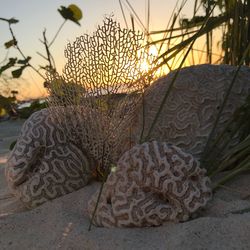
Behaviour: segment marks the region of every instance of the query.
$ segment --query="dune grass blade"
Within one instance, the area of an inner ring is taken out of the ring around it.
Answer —
[[[250,155],[250,140],[248,139],[246,139],[238,145],[236,146],[230,151],[227,154],[224,158],[224,159],[215,170],[215,171],[211,172],[213,173],[208,175],[213,176],[220,172],[221,172],[229,168],[238,169],[240,165],[239,163],[240,163]]]
[[[227,174],[223,177],[214,185],[213,190],[215,190],[230,180],[234,178],[238,175],[244,172],[245,171],[249,171],[250,169],[250,156],[249,156],[244,160],[243,160],[237,168],[238,169],[234,169]]]
[[[124,11],[123,6],[121,0],[119,0],[120,10],[121,8],[123,18],[127,29],[128,29],[128,25],[126,17]]]
[[[197,33],[196,33],[191,37],[178,44],[162,54],[156,59],[159,60],[163,58],[168,54],[179,49],[182,49],[195,40],[208,32],[218,27],[229,19],[229,16],[225,15],[224,16],[220,16],[215,18],[210,19],[212,20],[207,19],[203,24]],[[204,25],[205,24],[207,25]]]
[[[125,1],[131,10],[133,14],[133,16],[134,14],[136,18],[139,23],[145,32],[146,30],[147,32],[147,29],[144,25],[142,21],[136,12],[131,4],[128,0],[125,0]]]
[[[241,130],[242,126],[242,125],[239,120],[233,121],[235,120],[231,121],[228,124],[221,133],[221,134],[217,136],[213,144],[210,146],[209,153],[206,158],[202,159],[201,159],[204,166],[207,166],[208,174],[209,175],[213,175],[213,172],[216,171],[217,173],[217,170],[216,170],[218,162],[216,161],[218,156],[222,154],[227,148],[227,146],[231,141],[236,134]],[[234,125],[233,122],[237,123],[237,126],[233,128],[230,127],[230,125]],[[228,130],[232,130],[231,131],[228,135],[227,132]],[[219,150],[217,145],[219,145],[220,143]]]
[[[147,3],[147,24],[146,28],[147,32],[147,37],[149,35],[149,31],[150,21],[150,0],[148,0]]]
[[[208,170],[209,170],[208,166],[206,166],[206,159],[209,155],[212,149],[215,145],[211,148],[211,142],[215,133],[219,120],[223,111],[227,101],[235,82],[238,75],[239,71],[243,64],[245,59],[249,52],[250,48],[250,42],[244,52],[243,56],[239,65],[233,76],[232,80],[226,93],[222,105],[221,105],[215,121],[212,129],[209,135],[207,142],[205,146],[201,160],[201,164]]]
[[[97,200],[94,210],[91,217],[90,223],[88,229],[88,231],[91,231],[91,226],[92,228],[93,223],[98,207],[101,196],[105,182],[106,181],[102,181],[101,187],[100,187]]]
[[[152,45],[163,42],[168,41],[175,38],[179,38],[185,36],[195,33],[196,33],[200,30],[193,30],[195,31],[191,31],[184,33],[183,33],[176,35],[172,35],[168,37],[157,40],[154,40],[154,41],[149,44]]]
[[[163,32],[164,34],[163,38],[167,38],[167,37],[171,38],[174,31],[174,27],[178,17],[179,17],[181,12],[185,5],[187,1],[188,0],[183,0],[179,8],[178,9],[177,8],[179,2],[179,0],[176,3],[174,8],[172,12],[168,23],[166,29],[168,31]],[[158,51],[158,55],[160,53],[162,49],[164,44],[164,40],[163,40],[159,47]],[[171,47],[170,46],[170,39],[168,42],[167,48]],[[176,11],[175,11],[176,9],[178,10]]]
[[[218,168],[218,163],[213,160],[227,148],[227,146],[236,134],[238,133],[239,137],[240,143],[229,150],[223,158],[223,166],[229,166],[233,164],[233,160],[237,153],[237,160],[241,160],[248,148],[249,151],[250,149],[250,95],[246,98],[246,102],[239,108],[235,111],[233,115],[233,119],[227,124],[222,132],[216,137],[214,142],[210,147],[209,155],[203,162],[208,166],[212,165],[208,170],[208,175],[214,175],[214,174],[224,170],[227,167],[222,167],[221,162]],[[220,143],[219,151],[217,145],[218,145]],[[228,135],[227,132],[229,130],[231,131]]]
[[[145,126],[145,96],[143,92],[142,97],[142,127],[139,141],[140,145],[142,143],[143,137]]]
[[[168,29],[160,30],[150,31],[149,34],[151,35],[155,35],[164,33],[173,32],[185,30],[188,28],[184,27],[180,26],[182,27],[177,27],[175,28],[171,27]],[[189,26],[189,28],[192,28],[200,26],[204,23],[202,22],[198,23],[197,23],[192,26]]]
[[[250,135],[246,137],[245,140],[244,140],[239,144],[231,149],[227,154],[225,157],[226,158],[231,155],[233,155],[239,152],[241,152],[245,150],[246,148],[250,148]]]

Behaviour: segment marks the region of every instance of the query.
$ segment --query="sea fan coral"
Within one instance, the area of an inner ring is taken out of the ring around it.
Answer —
[[[57,119],[59,123],[66,125],[65,132],[70,139],[73,131],[82,131],[78,136],[81,140],[79,147],[85,150],[87,149],[89,153],[96,161],[103,173],[108,169],[112,163],[115,163],[123,151],[129,148],[129,132],[128,125],[135,114],[134,111],[141,99],[141,95],[148,84],[155,78],[152,74],[149,78],[149,75],[141,65],[144,60],[152,59],[147,53],[146,49],[143,45],[143,34],[134,32],[135,31],[120,28],[120,25],[111,18],[105,18],[103,26],[98,27],[95,33],[91,36],[86,34],[76,39],[74,43],[68,45],[65,54],[67,62],[62,76],[52,73],[48,75],[48,79],[50,94],[49,105],[52,110],[52,115]],[[55,112],[57,106],[67,106],[66,110],[57,109],[61,112]],[[153,62],[149,67],[154,67]]]

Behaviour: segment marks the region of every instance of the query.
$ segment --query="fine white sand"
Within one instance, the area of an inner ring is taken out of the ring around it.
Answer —
[[[146,249],[225,249],[250,249],[250,172],[240,176],[215,193],[213,199],[204,210],[199,213],[198,217],[187,222],[178,224],[170,223],[160,227],[148,228],[134,228],[124,229],[114,228],[112,229],[92,227],[92,231],[88,231],[89,221],[87,210],[87,202],[92,194],[100,187],[100,183],[93,183],[78,191],[47,203],[33,210],[27,210],[9,192],[4,176],[4,171],[6,155],[8,153],[6,149],[1,148],[0,155],[2,158],[0,165],[0,249],[94,249]]]

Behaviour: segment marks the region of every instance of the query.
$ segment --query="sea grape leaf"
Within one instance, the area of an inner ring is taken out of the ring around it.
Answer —
[[[9,19],[1,18],[0,19],[1,20],[8,22],[10,24],[14,24],[19,22],[20,21],[14,18]]]
[[[11,24],[14,24],[19,22],[20,21],[14,18],[12,18],[7,21]]]
[[[18,42],[14,39],[13,39],[9,41],[4,43],[6,49],[10,48],[11,47],[16,45],[17,43]]]
[[[17,58],[9,58],[9,62],[5,65],[1,67],[0,68],[0,76],[2,72],[10,68],[15,65],[15,64],[17,60]]]
[[[82,12],[80,8],[74,4],[72,4],[68,6],[68,10],[69,8],[73,13],[73,18],[78,21],[82,19]]]
[[[22,60],[18,60],[17,63],[20,64],[27,64],[31,58],[29,55],[28,57],[25,58],[27,59]]]
[[[23,70],[29,65],[25,65],[23,66],[22,66],[16,70],[15,70],[11,72],[14,79],[15,78],[19,78],[22,74]]]
[[[74,22],[78,24],[79,25],[80,25],[79,21],[82,17],[82,13],[81,9],[76,5],[72,4],[67,7],[61,6],[60,5],[61,9],[58,9],[59,13],[61,14],[64,19],[73,21]]]

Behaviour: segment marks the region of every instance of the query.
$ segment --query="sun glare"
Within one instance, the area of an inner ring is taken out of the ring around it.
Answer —
[[[148,62],[145,60],[141,63],[140,67],[143,73],[144,71],[145,73],[149,71],[150,66]]]
[[[157,46],[150,46],[144,56],[140,63],[140,71],[141,69],[142,73],[146,73],[149,72],[157,66],[157,62],[155,62],[157,58],[159,55],[159,53],[156,47]],[[157,78],[161,76],[166,72],[166,68],[165,67],[161,67],[154,72],[154,76]]]

